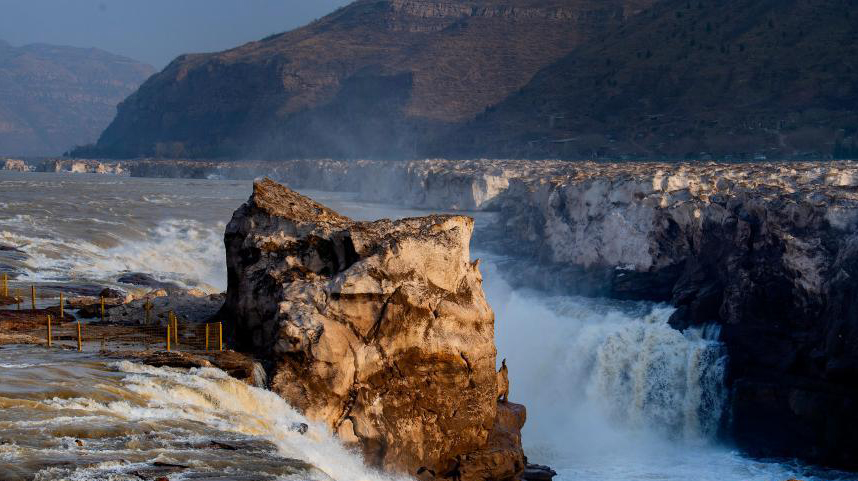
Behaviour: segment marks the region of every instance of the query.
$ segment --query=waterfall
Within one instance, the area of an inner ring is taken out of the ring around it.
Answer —
[[[723,382],[724,358],[723,350],[717,341],[702,335],[702,330],[690,330],[683,334],[668,327],[665,309],[657,309],[640,320],[630,319],[619,322],[594,322],[583,324],[575,335],[586,337],[591,343],[576,354],[584,358],[590,367],[583,377],[570,379],[574,383],[586,386],[586,400],[601,403],[610,418],[619,424],[630,428],[655,430],[668,437],[684,437],[692,440],[711,439],[717,430],[724,398]]]
[[[595,471],[616,464],[628,469],[616,479],[637,478],[651,472],[664,472],[673,460],[695,459],[689,452],[705,453],[716,446],[715,437],[723,414],[726,394],[723,382],[726,358],[717,327],[679,332],[667,324],[674,308],[661,304],[563,296],[511,288],[491,255],[484,258],[484,289],[496,315],[496,338],[499,358],[507,358],[511,382],[510,401],[524,403],[528,409],[528,420],[523,433],[526,451],[532,461],[550,463],[559,468],[561,479],[588,479],[587,465]],[[615,479],[603,471],[592,479]],[[573,475],[563,471],[564,466],[574,466]]]

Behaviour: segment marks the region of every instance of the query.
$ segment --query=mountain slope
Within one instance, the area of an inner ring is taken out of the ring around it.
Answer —
[[[443,126],[465,123],[525,85],[537,71],[609,29],[615,29],[653,0],[435,0],[359,0],[308,26],[220,53],[181,56],[121,104],[116,118],[94,148],[78,150],[77,154],[122,157],[149,155],[174,156],[249,156],[272,157],[322,156],[343,157],[399,157],[416,155],[425,135]]]
[[[718,157],[740,158],[858,157],[858,17],[853,0],[672,0],[660,2],[602,40],[581,47],[538,74],[529,85],[470,124],[429,145],[430,154],[574,158],[601,157],[699,158],[703,152]]]
[[[152,67],[126,58],[95,49],[87,49],[39,44],[16,47],[0,41],[0,155],[57,155],[75,146],[93,141],[114,116],[115,106],[154,71]]]

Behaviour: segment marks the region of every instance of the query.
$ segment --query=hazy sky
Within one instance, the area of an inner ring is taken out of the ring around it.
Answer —
[[[303,25],[350,2],[350,0],[0,0],[0,38],[16,46],[36,42],[85,47],[95,47],[146,62],[160,69],[179,54],[222,50]]]

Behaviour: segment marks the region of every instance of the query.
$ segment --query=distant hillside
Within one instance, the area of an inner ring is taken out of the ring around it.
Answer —
[[[139,86],[155,70],[150,66],[99,50],[38,44],[16,47],[0,41],[0,155],[57,155],[75,146],[93,142],[114,117],[116,105]]]
[[[538,70],[562,58],[575,47],[591,41],[607,30],[616,29],[652,0],[359,0],[310,25],[220,53],[180,56],[120,105],[117,118],[103,134],[95,148],[78,150],[79,155],[122,157],[147,156],[227,157],[232,156],[280,157],[326,156],[337,157],[405,157],[417,155],[423,136],[442,127],[467,122],[527,84]]]
[[[181,56],[121,104],[116,118],[94,147],[78,150],[78,156],[242,157],[263,158],[328,157],[340,158],[489,157],[558,158],[814,158],[858,156],[858,32],[858,13],[852,0],[359,0],[308,26],[220,53]]]
[[[444,135],[442,143],[430,145],[430,153],[545,158],[617,157],[698,158],[707,154],[721,158],[816,158],[830,156],[858,159],[858,12],[855,0],[756,0],[702,1],[672,0],[660,2],[604,38],[576,49],[560,61],[540,72],[527,86],[466,126]]]

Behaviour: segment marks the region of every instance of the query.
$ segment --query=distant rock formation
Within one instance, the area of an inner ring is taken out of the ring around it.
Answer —
[[[5,159],[1,170],[13,171],[22,172],[27,172],[31,170],[28,164],[24,161],[20,159]]]
[[[99,50],[40,44],[14,47],[0,40],[0,155],[42,156],[59,155],[76,146],[93,142],[114,117],[117,104],[134,91],[148,77],[155,72],[154,68],[127,58]]]
[[[369,464],[414,475],[422,467],[439,474],[455,472],[464,480],[512,479],[525,468],[519,432],[525,421],[524,406],[497,402],[493,313],[483,296],[481,273],[468,257],[473,221],[465,216],[433,216],[396,221],[356,222],[267,179],[255,182],[251,199],[236,211],[225,232],[229,286],[223,316],[236,321],[228,328],[241,347],[270,362],[271,388],[312,419],[322,420],[345,442],[359,446]]]

